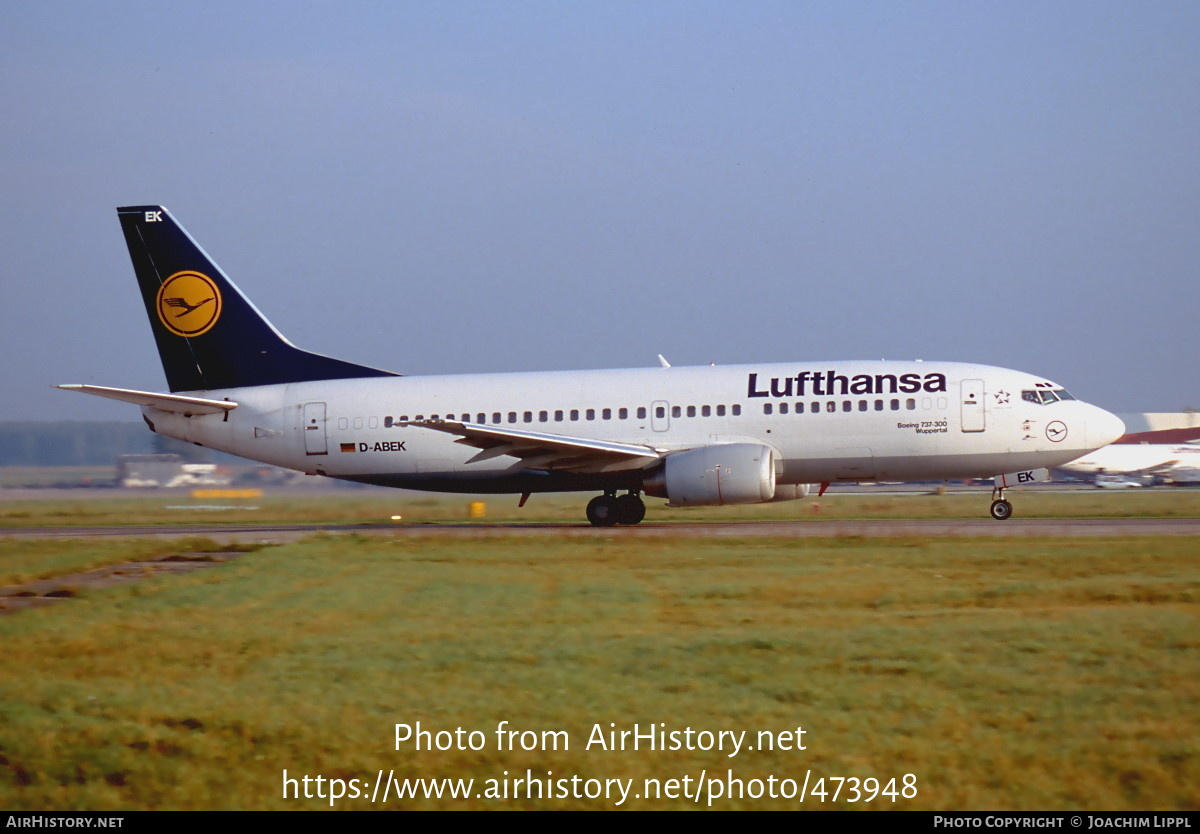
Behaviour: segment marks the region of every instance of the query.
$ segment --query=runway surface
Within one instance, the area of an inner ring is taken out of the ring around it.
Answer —
[[[1200,518],[1107,519],[1012,519],[1002,522],[986,519],[960,520],[893,520],[670,523],[644,523],[635,527],[595,528],[585,524],[517,523],[372,524],[212,525],[0,528],[0,538],[40,539],[102,537],[163,537],[202,536],[222,542],[286,542],[321,532],[389,537],[422,537],[445,538],[569,536],[587,538],[659,538],[682,537],[709,538],[822,538],[826,537],[907,538],[1200,536]]]

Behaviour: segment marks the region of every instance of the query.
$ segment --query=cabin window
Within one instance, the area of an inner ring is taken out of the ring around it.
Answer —
[[[701,416],[706,417],[711,416],[711,407],[708,405],[703,405],[701,408]]]
[[[548,411],[543,410],[539,412],[539,422],[546,423],[549,419],[549,415]]]
[[[564,414],[563,410],[555,410],[554,414],[554,418],[555,422],[561,422],[564,418]]]
[[[716,412],[717,416],[721,417],[726,416],[726,405],[720,404],[716,406]]]
[[[677,406],[672,406],[672,417],[678,418],[682,416],[682,410],[681,406],[675,405]]]
[[[763,413],[766,415],[772,415],[773,407],[771,403],[763,403]]]
[[[612,412],[611,408],[604,408],[601,413],[602,420],[611,420]]]
[[[695,417],[697,413],[697,408],[693,405],[688,405],[686,411],[687,417]]]
[[[638,407],[636,413],[638,419],[645,419],[647,416],[647,409],[644,407]]]
[[[585,411],[586,420],[591,421],[595,419],[595,409],[590,408]]]
[[[804,413],[805,409],[805,404],[801,401],[795,403],[795,413],[800,414]]]
[[[779,404],[779,414],[785,414],[789,413],[789,404],[785,402]]]
[[[890,399],[890,410],[895,411],[899,410],[900,404],[898,399]]]
[[[878,399],[874,401],[874,411],[884,411],[884,403],[882,399]]]
[[[628,408],[623,407],[618,410],[618,417],[620,420],[624,420],[628,418]]]
[[[906,410],[916,410],[916,400],[913,398],[907,398],[906,401]]]
[[[740,404],[734,404],[731,410],[733,416],[740,416],[742,410]]]
[[[508,423],[517,423],[517,412],[509,412],[507,417]]]
[[[483,413],[477,413],[476,418],[476,422],[481,424],[486,422],[486,415]]]
[[[868,404],[866,400],[860,400],[858,403],[858,409],[860,412],[864,412],[868,410]]]

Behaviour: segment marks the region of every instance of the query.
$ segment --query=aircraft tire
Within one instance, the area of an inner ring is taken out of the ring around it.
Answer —
[[[1013,509],[1010,502],[1004,499],[995,501],[991,504],[990,513],[993,518],[1001,521],[1009,519],[1012,515]]]
[[[644,519],[646,512],[646,508],[643,501],[636,494],[630,493],[616,499],[616,506],[618,522],[624,525],[636,525]]]
[[[601,495],[591,499],[586,508],[587,519],[594,527],[613,526],[618,523],[620,513],[616,498],[608,495]]]

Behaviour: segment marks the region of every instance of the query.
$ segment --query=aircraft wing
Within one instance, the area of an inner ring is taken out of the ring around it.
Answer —
[[[503,456],[518,458],[515,468],[595,473],[645,468],[661,459],[666,453],[648,446],[589,439],[455,421],[428,419],[397,424],[426,428],[458,436],[457,443],[481,449],[479,453],[466,460],[468,464]]]

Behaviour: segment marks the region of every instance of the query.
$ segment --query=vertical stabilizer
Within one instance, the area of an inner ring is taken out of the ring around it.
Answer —
[[[118,207],[119,217],[171,392],[192,391],[332,379],[396,376],[392,373],[300,350],[285,339],[240,291],[162,206]]]

